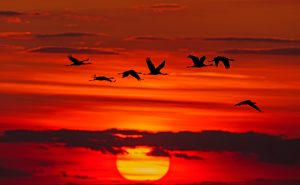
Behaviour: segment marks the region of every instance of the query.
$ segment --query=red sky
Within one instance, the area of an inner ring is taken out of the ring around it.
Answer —
[[[43,2],[14,0],[16,1],[1,0],[0,5],[0,103],[0,131],[16,129],[37,130],[54,130],[61,129],[84,130],[131,129],[154,132],[164,131],[166,132],[216,130],[244,133],[250,131],[272,135],[284,135],[288,138],[300,138],[300,102],[299,60],[300,56],[300,28],[297,24],[300,18],[300,2],[293,0],[215,0],[159,1],[133,0],[127,1],[85,0],[67,0]],[[24,170],[32,175],[22,182],[57,183],[114,183],[127,182],[120,175],[115,166],[115,156],[87,149],[59,147],[54,143],[45,150],[40,148],[46,143],[5,143],[1,144],[0,158],[15,162],[0,162],[0,167]],[[299,179],[299,163],[291,165],[273,164],[258,160],[254,157],[231,151],[227,152],[187,151],[187,153],[201,156],[205,160],[189,160],[171,156],[169,173],[161,180],[165,183],[189,183],[207,181],[246,181],[258,179]],[[199,56],[205,55],[210,61],[214,56],[223,55],[235,59],[228,70],[222,65],[196,69],[187,67],[193,63],[187,57],[190,53]],[[154,76],[142,75],[143,81],[137,81],[131,77],[123,79],[118,73],[131,69],[148,74],[145,58],[150,56],[155,65],[166,59],[166,66],[161,70],[169,75]],[[69,67],[63,66],[70,63],[67,58],[70,53],[79,59],[91,58],[92,65]],[[260,113],[246,106],[236,107],[232,105],[250,98],[264,111]],[[116,77],[116,83],[89,81],[94,74]],[[51,161],[51,165],[43,166],[38,161]],[[200,174],[196,176],[191,174],[196,171]],[[12,179],[4,178],[6,183]],[[19,153],[20,150],[30,154]],[[83,171],[77,169],[82,166]]]

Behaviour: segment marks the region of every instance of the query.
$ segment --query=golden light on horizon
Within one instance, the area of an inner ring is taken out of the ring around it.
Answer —
[[[145,147],[137,147],[135,148],[126,148],[124,149],[128,152],[126,154],[118,155],[116,161],[116,165],[119,172],[125,179],[133,181],[154,181],[159,180],[165,176],[169,169],[170,165],[170,161],[169,157],[163,157],[151,156],[147,155],[151,150],[151,148]]]

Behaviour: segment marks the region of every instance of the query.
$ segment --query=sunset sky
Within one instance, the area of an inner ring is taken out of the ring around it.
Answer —
[[[58,1],[14,0],[0,0],[0,184],[22,185],[67,184],[135,184],[143,182],[154,184],[188,184],[209,182],[213,185],[225,183],[252,185],[295,185],[300,183],[300,25],[300,0],[162,0],[62,0]],[[225,69],[223,64],[201,68],[186,68],[192,64],[188,54],[207,57],[207,64],[217,55],[233,58],[230,69]],[[149,73],[146,62],[148,56],[157,67],[165,59],[166,65],[161,71],[169,75],[140,75],[144,80],[138,81],[132,77],[124,78],[118,73],[131,69],[144,73]],[[69,63],[68,54],[80,59],[90,58],[91,65],[65,67]],[[234,104],[249,99],[255,101],[264,112],[259,112],[248,106],[235,107]],[[90,81],[94,74],[102,76],[115,77],[116,82]],[[139,164],[138,171],[130,169]],[[151,181],[157,177],[159,181]]]

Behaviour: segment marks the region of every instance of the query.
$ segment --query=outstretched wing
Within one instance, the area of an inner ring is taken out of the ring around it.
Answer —
[[[222,61],[226,69],[229,69],[230,68],[230,64],[229,59],[226,59],[222,60]]]
[[[253,102],[249,102],[248,105],[260,112],[262,112]]]
[[[193,62],[195,66],[199,65],[199,58],[195,56],[191,55],[189,55],[188,58],[192,59]]]
[[[150,58],[148,58],[150,57],[146,58],[146,62],[149,70],[150,70],[151,73],[154,73],[156,71],[155,67],[152,62]]]
[[[246,104],[250,104],[248,103],[252,101],[249,100],[245,100],[245,101],[240,102],[234,105],[237,106],[238,106]]]
[[[217,66],[218,68],[219,60],[214,60],[215,66]]]
[[[72,56],[68,56],[69,60],[75,64],[80,64],[81,62],[77,59]]]
[[[131,77],[132,76],[138,80],[141,80],[140,76],[136,73],[138,72],[132,71],[130,73]]]
[[[158,71],[160,71],[165,65],[165,60],[155,69]]]
[[[128,71],[126,71],[122,73],[122,78],[124,78],[128,76],[130,72]]]
[[[204,65],[204,63],[206,59],[205,55],[204,57],[203,55],[199,60],[199,64],[202,65]]]

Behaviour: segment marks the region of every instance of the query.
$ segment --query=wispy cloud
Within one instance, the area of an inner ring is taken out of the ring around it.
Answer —
[[[84,14],[72,11],[54,12],[41,12],[43,11],[37,12],[22,12],[10,10],[2,10],[4,11],[0,11],[0,21],[10,23],[16,23],[20,24],[21,23],[29,23],[34,19],[44,19],[59,20],[73,21],[92,22],[101,22],[105,20],[105,18],[101,16],[97,15]]]
[[[120,106],[124,106],[128,110],[128,104],[134,107],[139,107],[139,109],[146,107],[156,107],[164,105],[164,106],[169,107],[167,106],[182,108],[189,108],[212,109],[225,109],[229,105],[224,103],[211,102],[199,101],[179,101],[162,99],[144,98],[123,97],[109,96],[97,96],[75,95],[53,95],[31,94],[9,94],[1,93],[1,97],[2,104],[6,106],[6,109],[2,110],[1,109],[1,113],[9,113],[20,112],[19,115],[34,112],[44,113],[48,113],[53,111],[74,110],[84,110],[86,111],[95,109],[93,105],[99,105],[100,103],[104,107],[113,105],[117,103],[119,107]],[[29,109],[28,101],[32,102]],[[18,104],[13,103],[17,100]],[[47,107],[43,106],[47,104]],[[117,107],[114,108],[118,109]]]
[[[107,36],[107,34],[101,33],[94,33],[78,32],[65,32],[67,33],[63,33],[47,34],[37,34],[36,37],[39,38],[45,39],[58,38],[70,38],[87,37],[94,37],[103,36]]]
[[[40,47],[29,50],[30,52],[43,53],[66,53],[70,54],[71,53],[75,53],[79,54],[80,53],[91,54],[108,55],[119,55],[120,53],[111,49],[94,48],[90,48],[84,47],[84,48],[66,47],[48,46],[43,46],[45,47]]]
[[[0,38],[5,39],[20,39],[22,40],[27,39],[31,39],[33,36],[34,35],[30,32],[0,32]]]
[[[73,178],[86,180],[87,179],[93,179],[94,177],[89,176],[85,175],[73,174],[75,175],[70,174],[65,171],[61,171],[63,172],[60,172],[59,176],[66,178]]]
[[[0,11],[0,22],[12,23],[17,24],[21,23],[22,21],[20,17],[24,15],[24,13],[15,11]]]
[[[160,149],[152,151],[152,154],[161,155],[167,155],[163,150],[176,152],[181,151],[195,151],[226,152],[224,151],[236,152],[247,155],[251,154],[257,156],[258,160],[269,163],[290,165],[295,164],[300,162],[300,139],[287,139],[280,136],[276,136],[267,134],[252,132],[238,133],[222,131],[213,131],[191,132],[186,131],[182,132],[158,132],[154,133],[131,130],[123,130],[111,129],[113,130],[95,131],[63,130],[33,131],[31,130],[17,130],[5,131],[3,136],[0,138],[0,142],[13,143],[23,142],[52,143],[62,143],[66,147],[81,147],[106,153],[117,154],[124,153],[122,147],[147,146]],[[126,135],[141,135],[141,137],[118,137],[119,134]],[[177,157],[192,158],[191,156],[183,155],[177,153]]]
[[[23,13],[15,11],[0,11],[0,16],[11,17],[13,17],[23,15]]]
[[[266,55],[278,55],[295,56],[300,56],[300,48],[274,48],[270,49],[232,49],[220,51],[223,53],[230,54],[249,54]]]
[[[9,39],[14,40],[27,40],[31,39],[37,42],[42,41],[45,39],[61,40],[62,39],[71,39],[84,38],[82,39],[91,38],[103,37],[107,37],[110,35],[103,33],[98,33],[78,32],[71,32],[53,33],[49,33],[37,34],[30,32],[0,32],[0,39],[4,39],[9,40]]]
[[[185,7],[184,5],[173,3],[163,3],[159,4],[145,5],[139,5],[134,7],[134,8],[139,9],[146,10],[150,10],[156,12],[161,12],[172,11],[176,11],[184,9]]]
[[[130,36],[132,37],[125,38],[124,41],[162,41],[171,40],[170,38],[157,36]]]
[[[205,159],[199,156],[191,155],[190,155],[183,153],[174,153],[173,155],[174,157],[183,158],[189,160],[203,160]]]
[[[208,38],[203,39],[209,41],[214,41],[231,42],[258,42],[275,43],[300,43],[300,40],[293,39],[281,38],[277,38],[259,37],[212,37]]]

